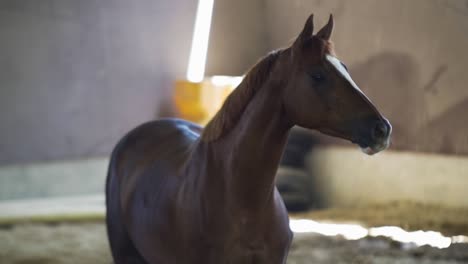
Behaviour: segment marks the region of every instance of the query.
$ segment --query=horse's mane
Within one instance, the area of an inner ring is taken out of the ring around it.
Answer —
[[[268,78],[272,69],[280,54],[284,50],[278,50],[270,53],[262,59],[248,71],[247,75],[239,85],[226,99],[222,107],[205,127],[201,136],[202,141],[213,141],[219,138],[234,127],[241,117],[245,109],[252,98],[263,85],[263,84]]]

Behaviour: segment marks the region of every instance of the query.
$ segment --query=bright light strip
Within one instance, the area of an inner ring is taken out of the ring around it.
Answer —
[[[201,82],[204,77],[205,68],[209,38],[211,23],[214,0],[199,0],[197,11],[190,55],[188,66],[187,75],[187,80],[194,82]]]
[[[429,245],[430,246],[440,248],[447,248],[453,243],[468,243],[468,237],[464,236],[445,237],[441,233],[432,231],[419,231],[409,232],[395,226],[388,226],[372,228],[368,229],[362,226],[355,224],[342,224],[320,223],[315,221],[303,219],[290,219],[290,227],[293,232],[300,233],[306,233],[308,232],[321,234],[327,236],[335,236],[340,235],[349,240],[355,240],[370,236],[374,237],[381,236],[387,237],[399,242],[406,243],[411,243],[417,246]]]
[[[234,88],[236,88],[242,81],[244,77],[245,76],[229,76],[217,75],[210,78],[213,85],[218,86],[230,86]]]
[[[341,235],[350,240],[354,240],[362,238],[368,235],[368,230],[360,225],[346,224],[340,224],[320,223],[315,221],[303,219],[296,220],[290,219],[290,227],[293,232],[302,233],[310,232],[317,233],[327,236],[334,236]]]
[[[451,238],[443,236],[441,233],[432,231],[418,231],[410,232],[406,231],[399,227],[393,226],[386,226],[382,227],[372,228],[369,231],[369,235],[374,237],[379,236],[384,236],[403,243],[413,243],[417,246],[428,245],[439,248],[446,248],[450,246],[452,242]]]

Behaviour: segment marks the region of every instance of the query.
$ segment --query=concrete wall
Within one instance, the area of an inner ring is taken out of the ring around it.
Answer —
[[[104,194],[107,169],[109,162],[109,158],[95,158],[91,159],[86,159],[70,161],[58,161],[34,164],[21,164],[4,166],[0,167],[0,201],[5,200],[28,199],[73,196]]]
[[[108,154],[118,139],[127,131],[136,125],[160,115],[169,103],[173,81],[185,75],[191,42],[197,2],[186,0],[175,1],[169,0],[148,1],[144,0],[99,0],[74,1],[70,0],[1,0],[0,8],[0,164],[74,158]]]
[[[402,0],[353,0],[296,0],[292,1],[274,0],[267,0],[267,20],[270,50],[288,44],[300,31],[307,16],[311,13],[315,14],[315,27],[317,31],[323,25],[331,12],[335,17],[335,28],[333,38],[338,56],[347,64],[354,79],[390,120],[394,126],[393,148],[456,154],[468,154],[468,123],[464,122],[468,108],[468,75],[466,71],[468,67],[468,0],[414,0],[410,1]]]

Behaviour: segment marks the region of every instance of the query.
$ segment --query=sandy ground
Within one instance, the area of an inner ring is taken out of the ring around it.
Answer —
[[[425,230],[429,230],[438,231],[447,236],[468,235],[468,208],[451,208],[443,206],[430,204],[426,204],[408,201],[394,201],[394,202],[383,204],[378,204],[354,208],[334,208],[323,210],[316,210],[304,213],[290,215],[296,218],[307,218],[317,220],[344,221],[358,222],[370,227],[381,226],[399,226],[408,231]]]
[[[85,223],[33,224],[20,224],[9,226],[3,226],[0,230],[0,264],[25,264],[34,263],[43,264],[48,263],[52,264],[61,263],[84,263],[105,264],[112,263],[103,222],[89,222]],[[439,249],[428,247],[415,247],[407,244],[403,244],[383,238],[367,238],[351,241],[338,237],[329,237],[313,234],[296,234],[288,260],[287,264],[330,263],[424,263],[430,264],[468,263],[468,244],[455,244],[446,249]]]

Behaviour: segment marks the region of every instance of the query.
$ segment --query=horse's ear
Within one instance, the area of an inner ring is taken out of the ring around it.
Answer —
[[[306,22],[302,31],[297,38],[294,43],[293,46],[298,47],[302,47],[303,44],[312,37],[313,33],[313,14],[311,14],[306,21]]]
[[[331,13],[327,24],[321,29],[319,31],[316,35],[317,37],[328,41],[328,39],[329,41],[333,30],[333,27],[334,23],[332,14]]]

